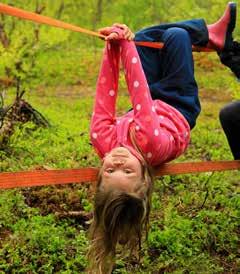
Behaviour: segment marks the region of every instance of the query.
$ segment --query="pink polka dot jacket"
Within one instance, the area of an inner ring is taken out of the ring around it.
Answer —
[[[115,41],[107,42],[105,47],[100,71],[97,83],[94,111],[92,116],[90,133],[92,143],[98,155],[102,158],[115,147],[121,146],[125,147],[141,161],[141,157],[135,148],[137,146],[141,152],[142,156],[148,164],[154,167],[159,165],[164,162],[172,160],[182,154],[188,146],[190,135],[190,129],[188,123],[181,113],[171,106],[160,100],[152,100],[148,86],[134,42],[133,43],[123,39]],[[117,97],[120,59],[121,59],[124,72],[133,109],[122,116],[116,117],[116,101]],[[131,142],[130,131],[134,135],[135,145]]]

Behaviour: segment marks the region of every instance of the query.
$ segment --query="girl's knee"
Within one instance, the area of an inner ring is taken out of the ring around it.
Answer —
[[[169,47],[170,51],[176,48],[180,50],[181,49],[186,49],[186,51],[189,51],[191,46],[191,42],[190,37],[188,33],[185,29],[175,27],[167,29],[164,33],[163,37],[163,41],[164,41],[166,47]]]
[[[187,39],[185,38],[189,39],[189,35],[187,31],[185,29],[176,27],[172,27],[172,28],[167,29],[165,33],[167,37],[168,36],[171,36],[172,38],[181,39]]]

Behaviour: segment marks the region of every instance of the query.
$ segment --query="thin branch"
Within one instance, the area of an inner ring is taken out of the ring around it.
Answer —
[[[92,217],[92,213],[91,213],[84,211],[69,211],[67,212],[55,212],[55,216],[62,218],[72,217],[73,218],[81,218],[86,220],[90,220]]]
[[[1,15],[0,31],[0,40],[4,48],[7,48],[9,46],[10,42],[9,37],[6,32],[5,29],[5,16],[3,15]]]
[[[208,190],[207,186],[210,180],[213,176],[215,172],[212,172],[210,176],[208,178],[205,184],[205,188],[207,188],[206,191],[205,197],[203,202],[201,206],[200,205],[199,209],[202,209],[204,206],[206,202],[209,195],[209,188]]]
[[[59,19],[60,19],[62,14],[65,7],[64,1],[62,1],[56,13],[56,18]]]
[[[46,7],[45,5],[40,5],[38,0],[36,2],[36,4],[35,13],[40,14],[43,12]],[[39,33],[40,25],[36,25],[34,31],[36,42],[40,41],[39,40]]]

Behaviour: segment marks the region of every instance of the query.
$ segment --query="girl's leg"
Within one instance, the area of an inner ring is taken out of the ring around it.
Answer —
[[[162,40],[166,46],[161,50],[151,49],[144,47],[137,47],[142,64],[150,89],[151,95],[153,99],[159,99],[171,105],[180,111],[188,121],[191,128],[195,125],[195,121],[200,111],[200,105],[198,97],[198,88],[194,76],[194,66],[192,52],[191,48],[192,44],[188,32],[181,28],[175,28],[170,28],[164,31],[162,35]]]
[[[235,27],[236,21],[237,12],[236,3],[232,2],[229,2],[221,18],[216,22],[210,25],[206,25],[205,20],[201,19],[197,19],[189,20],[173,23],[163,24],[150,27],[142,30],[136,33],[135,41],[154,41],[163,42],[163,35],[166,29],[177,27],[186,30],[189,34],[192,45],[201,46],[207,46],[208,48],[212,48],[218,51],[225,49],[231,49],[233,41],[232,33]]]
[[[190,37],[191,43],[194,45],[201,46],[205,46],[208,42],[208,31],[207,26],[204,20],[202,19],[192,19],[194,20],[189,20],[173,23],[162,24],[143,29],[136,33],[135,40],[138,41],[152,41],[163,42],[163,36],[166,30],[170,28],[174,28],[174,27],[183,29],[187,31]]]
[[[240,101],[236,101],[236,102],[231,103],[224,107],[220,112],[220,113],[219,117],[224,131],[228,141],[231,150],[233,155],[234,159],[240,159]]]

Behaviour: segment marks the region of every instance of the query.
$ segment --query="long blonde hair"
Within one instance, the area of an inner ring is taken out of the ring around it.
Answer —
[[[105,191],[101,188],[102,176],[102,171],[100,169],[94,203],[94,212],[93,221],[90,227],[89,234],[91,243],[88,254],[90,265],[90,269],[89,273],[95,273],[103,274],[110,273],[113,265],[116,252],[116,248],[118,243],[123,246],[127,246],[131,252],[140,251],[142,243],[142,235],[144,230],[146,233],[146,238],[147,238],[149,222],[149,217],[151,206],[151,197],[153,186],[153,178],[151,169],[144,161],[142,164],[142,174],[141,183],[138,188],[134,190],[134,192],[129,193],[116,189]],[[140,151],[136,143],[134,134],[130,130],[130,137],[134,146],[139,153]]]
[[[100,186],[101,184],[101,174],[99,177],[94,203],[94,217],[89,231],[91,243],[88,254],[91,270],[95,273],[106,273],[113,263],[116,251],[116,247],[118,243],[124,246],[127,245],[129,249],[133,253],[137,248],[140,252],[142,241],[142,232],[145,231],[147,238],[149,219],[149,215],[151,206],[152,178],[147,167],[143,168],[143,169],[143,181],[140,187],[133,192],[135,193],[128,193],[118,190],[113,190],[103,191]]]

